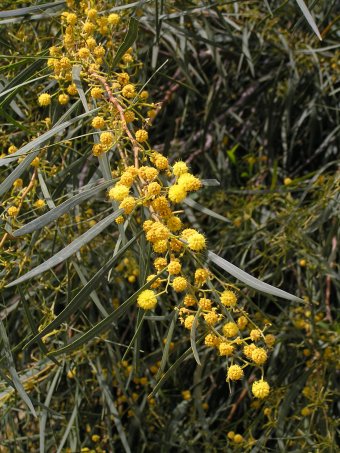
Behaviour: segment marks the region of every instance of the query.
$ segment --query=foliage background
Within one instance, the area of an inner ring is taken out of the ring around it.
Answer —
[[[17,287],[2,289],[0,314],[2,346],[0,395],[2,403],[0,429],[1,451],[79,451],[84,448],[111,451],[161,451],[336,451],[336,359],[338,355],[338,325],[336,321],[336,304],[340,297],[337,258],[339,218],[339,178],[338,169],[339,131],[339,8],[336,2],[314,2],[310,5],[324,41],[319,42],[295,2],[154,2],[116,3],[122,14],[134,15],[140,21],[136,52],[143,63],[140,83],[148,81],[148,91],[163,107],[152,128],[151,143],[172,161],[186,160],[203,179],[217,179],[219,186],[208,186],[192,197],[197,204],[184,207],[188,224],[203,226],[210,248],[254,276],[303,298],[305,303],[283,301],[243,288],[244,297],[272,323],[271,330],[278,340],[265,372],[274,391],[264,404],[252,400],[248,391],[251,374],[243,387],[226,385],[224,364],[202,346],[198,347],[202,366],[198,366],[190,352],[190,340],[171,312],[156,319],[148,316],[137,330],[139,319],[135,309],[128,309],[109,331],[93,337],[87,344],[58,358],[61,368],[49,361],[43,348],[62,347],[72,335],[85,331],[105,317],[142,284],[149,267],[148,258],[136,243],[113,271],[110,283],[104,274],[94,292],[88,291],[85,305],[62,326],[57,337],[51,336],[41,345],[22,350],[37,328],[46,327],[104,264],[102,251],[114,248],[118,233],[113,229],[95,239],[63,267]],[[3,147],[29,141],[42,133],[42,118],[35,99],[48,81],[36,79],[46,73],[44,66],[48,48],[58,39],[58,23],[63,1],[24,14],[1,14],[1,89],[19,88],[0,98]],[[99,218],[106,208],[104,196],[98,195],[66,214],[57,237],[53,228],[2,249],[2,286],[51,256],[57,241],[65,245],[88,229],[91,218]],[[86,136],[59,143],[58,153],[49,153],[49,165],[45,167],[33,196],[46,198],[48,191],[56,203],[79,191]],[[39,416],[35,419],[12,387],[15,376],[7,364],[15,366]],[[34,198],[26,207],[22,224],[39,215],[33,207]],[[29,7],[34,3],[3,2],[2,9]],[[227,437],[231,430],[244,436],[240,446]],[[163,339],[172,334],[169,356],[165,355]],[[68,139],[82,135],[76,124],[70,127]],[[54,123],[61,118],[63,111],[57,107],[51,114]],[[127,277],[139,269],[139,281],[130,284]],[[166,374],[160,382],[159,362],[164,358]],[[180,392],[191,389],[192,399],[184,400]],[[148,384],[144,385],[137,380],[146,375]],[[2,170],[2,182],[8,175],[8,168]],[[87,177],[95,171],[90,162]],[[133,339],[132,350],[125,349]]]

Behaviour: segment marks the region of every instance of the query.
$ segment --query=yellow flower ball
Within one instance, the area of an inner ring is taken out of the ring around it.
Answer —
[[[274,335],[270,334],[266,334],[268,335],[265,335],[265,342],[268,347],[272,347],[275,343],[276,339]]]
[[[108,193],[110,200],[121,201],[128,196],[129,192],[129,188],[123,185],[116,185],[116,186],[111,188]]]
[[[184,325],[186,329],[191,330],[192,327],[195,319],[195,316],[194,315],[191,315],[187,316],[184,322]]]
[[[240,330],[244,330],[246,327],[248,323],[248,321],[246,317],[245,316],[241,316],[237,321],[237,324]]]
[[[136,95],[135,86],[132,84],[128,84],[124,86],[122,90],[122,94],[124,97],[129,99],[134,97]]]
[[[83,32],[86,34],[92,34],[95,30],[96,26],[92,23],[90,22],[86,22],[83,26]],[[89,43],[86,40],[87,44]]]
[[[90,92],[92,98],[93,97],[95,99],[99,99],[101,98],[103,93],[102,89],[98,87],[93,87],[95,88],[92,88]]]
[[[171,216],[167,221],[167,225],[171,232],[176,232],[180,230],[182,226],[182,222],[180,218],[175,216]]]
[[[191,394],[190,390],[186,390],[182,391],[182,396],[183,400],[190,400],[191,398]]]
[[[102,117],[96,116],[97,117],[93,118],[92,123],[91,122],[92,127],[99,129],[102,129],[105,125],[105,121]]]
[[[187,240],[189,248],[194,251],[198,251],[196,252],[203,250],[206,246],[206,242],[205,238],[202,234],[198,233],[194,233],[196,234],[191,235]]]
[[[167,240],[158,240],[160,241],[156,241],[153,245],[153,250],[157,253],[164,253],[167,251],[168,247]]]
[[[216,324],[218,322],[219,318],[217,314],[213,311],[211,311],[204,315],[204,319],[207,324],[207,325],[211,326]]]
[[[179,203],[183,201],[186,198],[187,194],[186,190],[183,187],[176,184],[169,188],[168,197],[172,203]]]
[[[212,301],[210,299],[203,297],[204,298],[200,298],[198,304],[199,302],[199,305],[202,310],[210,311],[212,307]]]
[[[252,352],[252,353],[251,357],[254,363],[258,365],[261,365],[265,363],[267,359],[267,355],[266,351],[262,348],[259,348],[255,347]]]
[[[120,20],[120,19],[119,15],[115,13],[111,13],[108,17],[108,22],[110,25],[114,25],[114,26],[118,24]]]
[[[236,336],[238,333],[238,328],[235,322],[229,322],[225,324],[222,329],[224,336],[228,338],[231,337]]]
[[[114,140],[113,134],[110,132],[104,132],[100,134],[100,143],[105,146],[111,146]]]
[[[90,54],[90,50],[88,48],[84,47],[83,47],[78,50],[78,55],[80,59],[85,59],[89,58]]]
[[[196,300],[195,297],[189,294],[188,294],[184,297],[183,302],[183,303],[186,307],[190,307],[195,305],[196,304]]]
[[[252,357],[253,350],[257,348],[256,347],[255,344],[251,343],[251,344],[244,346],[243,351],[244,354],[247,358],[251,359]]]
[[[234,349],[233,345],[230,344],[225,342],[221,342],[219,346],[219,352],[221,356],[230,356],[233,354],[234,350]]]
[[[156,196],[160,194],[161,190],[161,185],[156,182],[151,182],[147,187],[147,195],[150,196]]]
[[[157,298],[155,293],[151,290],[144,290],[144,291],[140,293],[137,299],[137,303],[139,307],[145,310],[150,310],[154,309],[157,303]]]
[[[257,398],[262,399],[266,398],[269,394],[270,392],[270,388],[269,384],[265,381],[261,379],[262,380],[256,381],[254,382],[252,386],[252,391],[253,395]]]
[[[16,152],[18,149],[15,145],[11,145],[8,149],[8,154],[12,154]]]
[[[155,269],[159,272],[167,266],[167,260],[165,258],[161,257],[155,259],[154,264]]]
[[[34,204],[35,207],[39,209],[43,208],[46,205],[45,200],[41,199],[38,199]]]
[[[126,122],[126,123],[130,123],[134,121],[135,119],[135,113],[131,110],[126,110],[124,113],[124,118]]]
[[[173,280],[172,284],[174,291],[178,292],[182,292],[183,291],[187,288],[188,284],[187,280],[183,277],[177,277]]]
[[[40,106],[47,106],[51,104],[51,96],[45,92],[38,97],[38,102]]]
[[[201,285],[205,283],[207,280],[209,276],[209,272],[205,269],[204,268],[200,268],[195,271],[195,282],[197,285]]]
[[[196,177],[193,175],[189,173],[185,173],[178,178],[178,184],[183,187],[186,191],[196,191],[200,189],[202,185],[201,181]]]
[[[136,200],[134,197],[130,196],[124,198],[121,203],[120,202],[119,208],[124,209],[124,213],[127,214],[131,214],[131,213],[136,205]]]
[[[256,341],[260,339],[261,337],[261,331],[257,329],[254,329],[250,331],[250,337],[252,341]]]
[[[181,271],[181,267],[182,267],[180,262],[176,261],[172,260],[174,261],[170,261],[168,268],[168,273],[171,275],[178,275]]]
[[[237,301],[237,298],[234,292],[228,290],[224,290],[226,291],[223,291],[220,297],[221,301],[222,304],[228,307],[232,307],[236,305]]]
[[[182,161],[178,161],[180,162],[176,162],[173,166],[173,174],[178,177],[188,172],[188,167],[186,163]]]
[[[75,84],[72,84],[67,87],[67,91],[69,95],[73,96],[77,95],[78,92]]]
[[[103,145],[101,144],[94,144],[92,148],[92,152],[94,156],[99,156],[105,152],[105,149]]]
[[[10,217],[16,217],[18,215],[19,211],[20,210],[16,207],[14,206],[10,206],[12,207],[9,207],[7,212]]]
[[[137,142],[142,143],[147,141],[148,139],[148,132],[142,129],[136,131],[135,135]]]
[[[237,444],[239,444],[243,442],[244,440],[243,436],[239,434],[235,434],[235,437],[234,435],[233,441]]]
[[[244,375],[244,373],[242,369],[239,365],[231,365],[228,370],[227,377],[228,380],[240,380]]]
[[[64,105],[66,105],[69,101],[69,96],[67,94],[63,93],[58,96],[58,100],[59,104]]]

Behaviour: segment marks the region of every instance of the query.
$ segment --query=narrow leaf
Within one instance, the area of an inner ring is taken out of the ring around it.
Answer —
[[[321,42],[322,40],[322,38],[317,26],[311,14],[304,1],[305,0],[296,0],[296,1],[298,5],[305,17],[310,26],[319,39]]]
[[[14,232],[13,235],[14,237],[18,237],[32,232],[40,229],[57,219],[64,214],[70,211],[74,207],[103,190],[112,185],[115,181],[113,180],[109,182],[105,182],[90,189],[85,191],[80,192],[53,209],[30,222]]]
[[[14,286],[38,275],[48,270],[64,261],[78,251],[82,247],[93,239],[112,223],[117,217],[123,213],[123,209],[119,209],[112,214],[102,220],[95,225],[67,246],[50,258],[43,263],[17,279],[6,286],[9,287]]]
[[[117,50],[116,54],[111,65],[112,68],[115,68],[120,61],[122,57],[132,45],[135,41],[137,39],[138,31],[138,22],[135,18],[131,17],[129,21],[128,30],[124,38],[123,42]]]
[[[214,253],[210,251],[208,253],[208,258],[217,265],[247,285],[259,291],[279,297],[290,300],[295,301],[302,301],[302,299],[288,293],[273,286],[263,282],[257,279]]]

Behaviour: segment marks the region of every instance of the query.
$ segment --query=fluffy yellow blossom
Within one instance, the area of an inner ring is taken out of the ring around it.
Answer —
[[[250,331],[250,337],[252,341],[256,341],[260,339],[261,337],[261,331],[257,329],[254,329]]]
[[[186,329],[190,330],[192,328],[195,318],[195,316],[194,315],[191,315],[187,316],[184,322],[184,325]]]
[[[92,121],[92,127],[99,129],[101,129],[105,126],[105,122],[104,118],[100,117],[101,116],[96,116]]]
[[[150,182],[155,179],[158,175],[158,170],[152,167],[143,166],[139,168],[138,173],[140,177],[149,182]]]
[[[152,283],[150,287],[154,289],[156,289],[161,285],[161,281],[159,278],[157,279]],[[148,282],[152,280],[156,275],[154,274],[152,274],[148,276],[146,280]]]
[[[22,187],[23,183],[23,180],[20,178],[19,178],[15,180],[13,184],[13,187],[18,188]]]
[[[180,230],[182,226],[182,222],[180,218],[175,216],[171,216],[167,221],[167,225],[171,232],[176,232]]]
[[[178,180],[178,184],[183,187],[186,191],[196,191],[200,189],[202,185],[201,181],[196,177],[193,175],[189,173],[184,173],[186,174],[181,175]]]
[[[110,132],[104,132],[100,134],[100,143],[105,146],[111,146],[114,140],[113,134]]]
[[[189,294],[186,294],[183,300],[183,304],[187,307],[194,306],[196,304],[196,300],[195,297]]]
[[[179,292],[180,292],[184,291],[187,287],[188,284],[187,281],[184,277],[177,277],[173,280],[172,284],[174,291]]]
[[[85,22],[85,24],[83,26],[83,32],[86,34],[92,34],[95,30],[96,26],[93,23],[89,22]]]
[[[46,205],[45,200],[41,199],[38,199],[34,204],[35,207],[39,209],[43,208]]]
[[[108,17],[108,22],[110,25],[114,25],[114,26],[118,24],[120,20],[120,19],[119,15],[115,13],[111,13]]]
[[[167,240],[160,240],[153,243],[153,250],[157,253],[164,253],[166,252],[168,248],[168,244]]]
[[[173,260],[169,262],[168,271],[170,275],[178,275],[181,271],[181,267],[182,267],[180,262],[178,261]]]
[[[100,99],[102,96],[103,92],[101,88],[99,87],[95,87],[93,88],[92,88],[90,92],[92,98],[93,97],[95,99]]]
[[[135,113],[131,110],[126,110],[124,113],[124,118],[126,122],[126,123],[130,123],[134,121],[135,119]]]
[[[171,216],[172,212],[169,205],[168,201],[164,196],[160,196],[156,198],[151,202],[151,205],[155,212],[161,217],[167,218],[167,217]]]
[[[241,316],[239,319],[238,317],[237,324],[240,330],[244,330],[246,327],[248,323],[248,321],[246,317],[245,316]]]
[[[208,334],[205,338],[205,345],[209,347],[214,347],[219,346],[219,339],[216,335],[212,334]]]
[[[191,228],[188,228],[184,229],[181,233],[181,238],[184,238],[182,239],[186,240],[192,235],[198,233],[197,231]]]
[[[243,351],[244,354],[247,358],[251,359],[252,357],[253,350],[257,348],[256,347],[255,344],[251,343],[251,344],[244,346]]]
[[[261,379],[262,380],[256,381],[254,382],[252,386],[252,392],[255,397],[261,399],[265,398],[269,395],[270,391],[270,387],[268,383],[265,381]]]
[[[134,97],[136,95],[135,86],[132,84],[128,84],[124,86],[122,90],[122,94],[124,97],[129,99]]]
[[[137,303],[139,307],[145,310],[149,310],[154,309],[157,303],[157,298],[155,293],[151,290],[144,290],[144,291],[140,293],[137,299]]]
[[[38,102],[40,106],[47,106],[51,104],[51,96],[45,92],[38,97]]]
[[[168,193],[168,196],[171,202],[175,203],[179,203],[181,202],[186,198],[187,194],[186,190],[181,186],[176,184],[172,186],[171,186]]]
[[[16,217],[18,215],[19,211],[19,210],[16,206],[12,206],[10,207],[9,207],[7,212],[10,217]]]
[[[200,285],[201,285],[206,282],[209,276],[209,271],[203,268],[200,268],[195,271],[195,284]]]
[[[147,187],[147,195],[150,196],[156,196],[160,194],[161,190],[161,185],[156,182],[151,182]]]
[[[130,196],[124,198],[121,203],[120,202],[119,208],[124,209],[124,213],[127,214],[131,214],[131,213],[136,205],[136,200],[134,197]]]
[[[154,243],[160,240],[166,240],[169,238],[170,232],[168,228],[163,224],[162,223],[157,221],[152,224],[148,230],[146,235],[146,239],[150,242]]]
[[[89,58],[90,54],[90,50],[86,47],[83,47],[78,50],[78,55],[80,59],[85,59]]]
[[[203,250],[206,246],[206,242],[205,238],[202,234],[198,233],[196,233],[194,234],[189,236],[189,237],[187,240],[189,248],[194,251],[199,251]]]
[[[123,185],[116,185],[116,186],[111,188],[108,193],[110,200],[121,201],[128,196],[129,192],[129,188]]]
[[[159,272],[167,266],[167,260],[165,258],[161,257],[155,259],[154,264],[155,269]]]
[[[210,299],[203,297],[204,298],[200,298],[198,303],[200,308],[203,310],[207,310],[207,311],[211,310],[212,306],[212,301]]]
[[[237,298],[234,292],[228,290],[224,290],[226,291],[223,291],[220,297],[221,301],[222,304],[228,307],[232,307],[236,305],[237,301]]]
[[[204,315],[204,319],[205,321],[209,326],[214,325],[218,322],[219,318],[219,316],[214,312],[216,311],[210,311]]]
[[[169,167],[169,163],[167,158],[159,153],[155,153],[155,155],[153,161],[156,168],[160,170],[165,170]]]
[[[186,163],[181,161],[177,162],[173,165],[173,174],[178,177],[188,172],[188,167]]]
[[[75,84],[72,84],[67,87],[67,91],[69,95],[73,96],[77,95],[78,92]]]
[[[118,224],[123,224],[124,222],[124,218],[123,216],[119,216],[115,219],[115,223]]]
[[[238,328],[236,323],[232,322],[229,322],[225,324],[222,329],[224,336],[228,338],[231,337],[236,336],[238,333]]]
[[[262,348],[259,348],[255,347],[252,352],[252,353],[251,357],[254,363],[258,365],[261,365],[265,363],[267,359],[267,355],[266,351]]]
[[[275,343],[276,339],[274,335],[270,334],[266,334],[268,335],[265,335],[265,342],[268,347],[272,347]]]
[[[244,373],[242,369],[239,365],[231,365],[228,370],[227,377],[228,380],[240,380],[244,375]]]
[[[147,141],[148,139],[148,132],[146,130],[140,129],[136,131],[135,135],[137,142],[142,143]]]
[[[233,354],[234,350],[234,349],[233,345],[230,344],[225,342],[221,342],[219,346],[219,352],[221,356],[230,356]]]
[[[58,96],[58,100],[59,104],[64,105],[66,105],[69,101],[69,96],[67,94],[63,93]]]
[[[92,152],[94,156],[99,156],[105,152],[105,149],[103,145],[101,144],[94,144],[92,148]]]
[[[14,145],[11,145],[8,149],[8,154],[12,154],[16,152],[18,148]]]

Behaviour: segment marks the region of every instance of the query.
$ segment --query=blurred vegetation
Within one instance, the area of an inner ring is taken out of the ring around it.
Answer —
[[[323,41],[319,41],[296,1],[240,1],[96,2],[97,10],[118,13],[125,25],[130,17],[138,19],[138,36],[132,48],[139,61],[130,71],[148,90],[158,112],[149,129],[151,147],[167,157],[171,165],[179,160],[187,162],[205,186],[181,206],[184,225],[204,231],[209,249],[260,280],[299,297],[291,301],[259,292],[228,275],[228,283],[239,290],[239,301],[251,318],[277,338],[264,370],[272,392],[262,401],[250,395],[256,370],[246,370],[243,385],[226,382],[226,360],[204,344],[204,330],[196,331],[196,339],[179,324],[179,295],[171,293],[167,310],[143,314],[133,303],[151,270],[151,253],[137,227],[145,218],[137,218],[125,240],[115,224],[82,246],[74,255],[46,272],[12,287],[4,287],[39,265],[100,222],[112,210],[103,191],[68,209],[59,220],[24,236],[14,237],[14,231],[64,202],[94,181],[106,185],[91,152],[93,141],[84,108],[77,95],[67,107],[53,103],[43,111],[36,101],[42,92],[57,90],[46,64],[49,47],[58,45],[61,38],[60,16],[66,2],[3,2],[0,17],[0,100],[2,160],[10,159],[9,146],[22,147],[63,121],[75,119],[70,127],[28,151],[28,156],[42,149],[40,166],[26,168],[2,194],[0,338],[0,452],[77,452],[81,451],[186,452],[337,452],[338,433],[336,377],[339,371],[339,327],[337,312],[340,291],[338,258],[339,224],[339,85],[340,65],[339,28],[340,8],[336,1],[308,2]],[[30,191],[24,196],[19,218],[8,218],[8,207],[18,200],[18,188],[11,185],[19,176]],[[79,307],[38,341],[32,342],[75,298]],[[0,167],[2,189],[19,162]],[[52,355],[81,337],[87,331],[90,335],[77,347]],[[126,32],[126,24],[115,36],[119,47]],[[211,265],[217,277],[226,278],[216,263]],[[104,271],[114,249],[118,258]],[[107,57],[107,72],[112,71],[112,55]],[[107,328],[96,329],[102,321]]]

